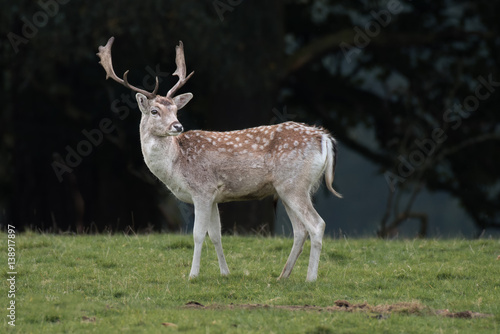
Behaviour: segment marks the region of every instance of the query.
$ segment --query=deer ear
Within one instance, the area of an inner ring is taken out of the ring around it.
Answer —
[[[179,110],[185,106],[193,97],[193,94],[191,93],[186,93],[174,97],[173,99],[174,103],[177,107],[178,111]]]
[[[142,113],[146,114],[148,111],[149,104],[148,99],[145,95],[141,93],[137,93],[136,95],[136,99],[139,107]]]

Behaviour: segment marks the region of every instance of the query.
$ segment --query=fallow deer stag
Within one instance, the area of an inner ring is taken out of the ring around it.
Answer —
[[[311,195],[317,188],[323,175],[328,188],[337,198],[342,196],[332,188],[337,155],[335,139],[324,129],[293,122],[227,132],[191,131],[183,132],[183,127],[177,118],[177,111],[185,106],[194,96],[190,93],[174,96],[175,92],[184,85],[194,72],[187,75],[182,41],[176,48],[176,71],[172,74],[178,76],[178,81],[165,96],[158,95],[158,77],[154,90],[149,92],[130,85],[127,79],[128,70],[122,79],[116,76],[112,66],[111,48],[114,40],[112,36],[105,46],[99,46],[100,63],[106,71],[106,79],[110,77],[126,87],[137,92],[136,99],[142,114],[140,125],[141,146],[145,162],[153,174],[161,180],[178,199],[195,205],[194,237],[194,254],[189,278],[194,278],[199,274],[202,245],[207,232],[216,249],[221,275],[228,275],[229,271],[221,243],[221,223],[217,204],[222,202],[261,199],[271,195],[278,196],[282,201],[293,226],[294,240],[290,255],[279,278],[288,278],[302,250],[308,234],[311,240],[311,249],[306,281],[316,281],[325,223],[312,205]]]

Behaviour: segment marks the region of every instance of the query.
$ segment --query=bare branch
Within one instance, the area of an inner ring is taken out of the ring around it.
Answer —
[[[433,34],[425,34],[417,33],[415,34],[386,31],[371,39],[369,47],[374,48],[381,47],[386,48],[398,48],[409,45],[430,45],[453,39],[457,41],[466,41],[471,36],[479,36],[485,39],[490,39],[494,37],[490,32],[466,31],[456,29],[452,31],[446,31]],[[346,29],[333,33],[317,38],[312,42],[297,50],[294,54],[289,57],[284,71],[281,77],[286,77],[321,56],[330,51],[336,51],[340,49],[342,43],[348,44],[352,47],[360,50],[364,48],[359,48],[355,45],[354,40],[357,33],[352,29]]]
[[[500,140],[500,134],[498,133],[490,133],[486,134],[480,135],[479,136],[472,138],[466,140],[448,149],[444,150],[436,157],[436,161],[440,161],[441,160],[445,157],[447,156],[455,153],[470,146],[486,141],[491,140]]]

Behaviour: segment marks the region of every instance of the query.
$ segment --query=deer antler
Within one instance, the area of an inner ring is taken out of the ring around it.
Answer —
[[[183,86],[186,82],[194,73],[194,71],[192,72],[186,77],[186,67],[184,53],[183,45],[182,41],[179,41],[179,45],[176,48],[176,67],[177,65],[176,71],[171,75],[177,75],[179,78],[178,82],[168,91],[166,97],[170,98],[179,88]]]
[[[115,73],[113,69],[111,52],[111,48],[114,41],[114,37],[111,37],[105,46],[99,46],[99,51],[97,54],[101,60],[99,63],[102,65],[106,72],[106,79],[111,78],[119,83],[132,90],[143,94],[150,99],[156,97],[159,85],[158,77],[156,77],[156,82],[154,90],[150,92],[144,90],[131,85],[128,83],[127,76],[129,71],[127,70],[124,74],[121,80]]]

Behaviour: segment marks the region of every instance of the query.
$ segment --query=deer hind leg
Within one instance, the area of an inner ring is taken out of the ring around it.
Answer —
[[[208,227],[208,233],[210,238],[214,245],[217,254],[220,270],[221,275],[229,275],[229,270],[225,258],[223,251],[221,239],[221,227],[220,216],[217,203],[213,203],[211,213],[210,225]]]
[[[207,233],[211,218],[211,213],[212,203],[198,202],[194,200],[195,218],[193,232],[194,244],[194,248],[193,259],[191,269],[189,276],[190,279],[198,276],[200,268],[201,254],[203,242]]]
[[[291,221],[294,235],[294,240],[291,252],[281,274],[278,279],[288,278],[291,273],[293,269],[297,259],[302,252],[305,241],[307,237],[307,231],[305,227],[294,213],[292,209],[288,205],[284,204],[287,213]]]
[[[283,198],[283,200],[287,207],[300,221],[310,235],[311,243],[311,250],[306,281],[315,281],[317,277],[319,263],[323,236],[326,224],[314,208],[309,194],[307,193],[299,196],[295,195]]]
[[[311,249],[309,262],[307,276],[306,281],[314,281],[317,279],[320,256],[322,248],[322,241],[326,225],[321,217],[314,208],[311,202],[311,206],[310,204],[312,218],[315,223],[311,228],[310,234],[311,240]]]

